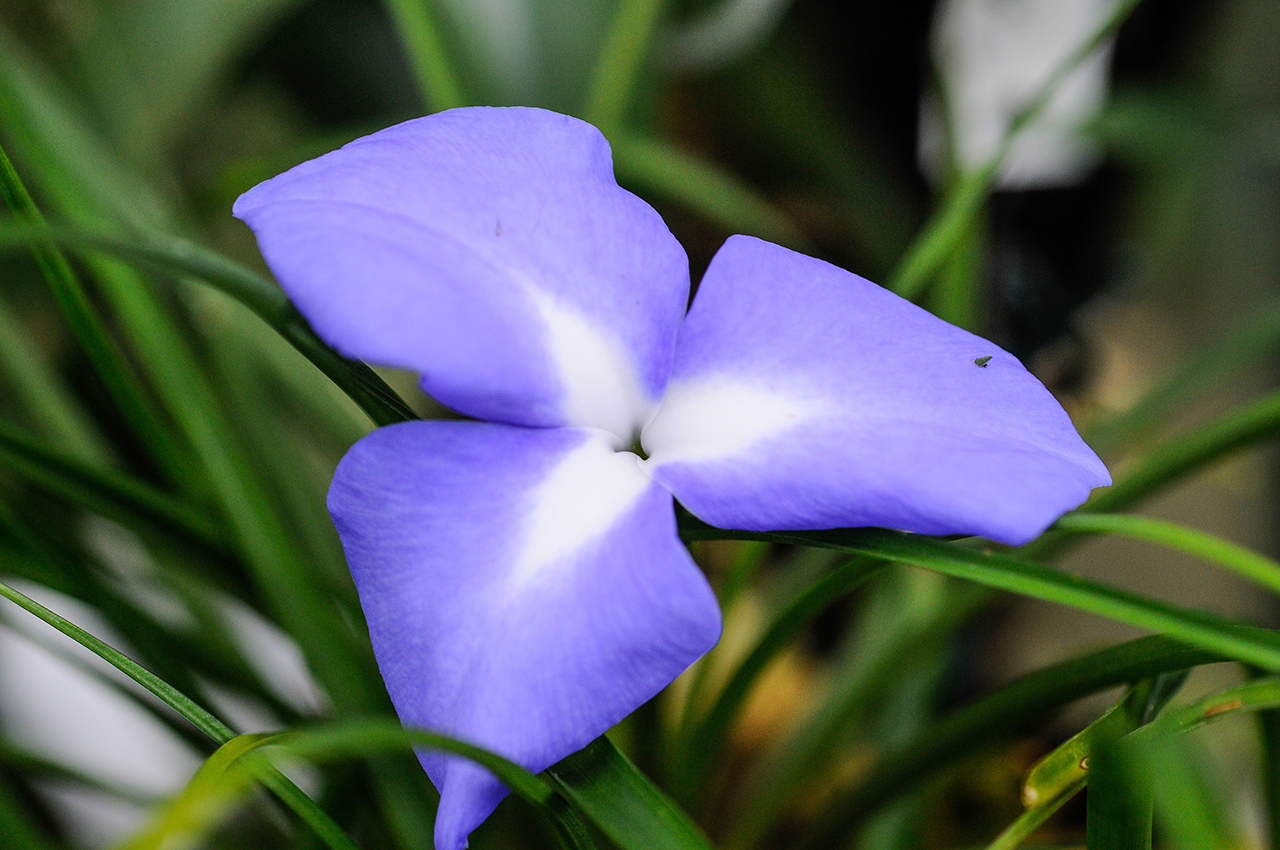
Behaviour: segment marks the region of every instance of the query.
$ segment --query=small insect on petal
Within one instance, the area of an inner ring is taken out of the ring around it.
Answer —
[[[989,362],[993,357],[990,355],[979,357],[974,359],[973,362],[976,366],[980,367],[985,368]]]

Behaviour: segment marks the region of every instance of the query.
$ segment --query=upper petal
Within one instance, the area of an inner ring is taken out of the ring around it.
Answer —
[[[357,585],[382,675],[403,723],[457,736],[539,771],[590,742],[659,691],[716,642],[720,626],[718,607],[708,585],[677,538],[671,496],[641,473],[635,455],[613,452],[602,432],[586,429],[530,429],[475,422],[411,422],[380,429],[356,444],[337,468],[328,502]],[[436,847],[456,850],[507,792],[491,774],[459,758],[427,753],[421,759],[442,797],[436,823]]]
[[[265,258],[286,291],[323,337],[351,356],[420,371],[428,394],[471,416],[523,425],[580,425],[604,428],[626,439],[650,417],[669,374],[677,327],[688,300],[688,265],[683,251],[653,208],[616,185],[609,146],[595,127],[539,108],[476,108],[453,110],[406,122],[354,142],[265,182],[241,196],[233,211],[253,228]]]
[[[1081,439],[1059,403],[1014,357],[988,341],[950,325],[876,285],[829,264],[756,239],[738,236],[725,243],[710,265],[679,335],[675,367],[667,398],[643,436],[652,475],[697,516],[718,526],[759,530],[883,526],[930,534],[974,534],[1013,544],[1025,543],[1111,478],[1103,464]]]

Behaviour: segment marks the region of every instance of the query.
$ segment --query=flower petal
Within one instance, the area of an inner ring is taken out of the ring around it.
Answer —
[[[576,119],[534,108],[474,108],[453,110],[406,122],[357,141],[267,181],[241,196],[233,211],[253,228],[265,258],[286,291],[323,337],[351,356],[422,372],[425,391],[468,416],[532,426],[579,425],[608,429],[627,441],[652,414],[669,374],[676,330],[688,302],[688,266],[684,252],[653,208],[616,185],[609,146],[597,129]]]
[[[642,437],[652,475],[698,517],[717,526],[757,530],[881,526],[932,534],[976,534],[1012,544],[1024,543],[1086,498],[1091,488],[1111,483],[1106,468],[1080,437],[1054,397],[1011,355],[990,342],[948,324],[874,284],[831,265],[758,239],[733,236],[713,259],[681,331],[668,398]]]
[[[328,501],[362,600],[375,652],[388,690],[404,724],[437,730],[491,749],[537,772],[582,747],[653,696],[717,641],[720,627],[719,610],[708,585],[677,538],[671,496],[642,473],[634,454],[613,452],[604,433],[589,429],[529,429],[477,422],[409,422],[377,430],[355,445],[338,467]],[[489,773],[459,758],[425,752],[420,758],[442,795],[436,826],[437,848],[455,850],[507,793]]]

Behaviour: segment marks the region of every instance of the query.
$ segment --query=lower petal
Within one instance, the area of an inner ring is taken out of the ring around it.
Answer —
[[[582,747],[654,695],[717,641],[721,622],[714,596],[676,535],[671,496],[642,473],[633,454],[614,452],[604,432],[585,429],[531,429],[476,422],[411,422],[377,430],[352,448],[336,472],[328,501],[367,616],[373,646],[391,697],[404,724],[451,734],[539,771]],[[435,846],[447,850],[465,847],[466,838],[507,793],[497,779],[462,758],[425,752],[420,759],[441,794]]]

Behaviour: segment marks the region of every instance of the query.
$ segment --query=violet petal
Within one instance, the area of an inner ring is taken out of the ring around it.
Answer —
[[[290,297],[322,336],[350,356],[420,372],[424,389],[441,402],[473,417],[531,426],[575,425],[605,428],[627,441],[652,414],[669,374],[677,327],[686,307],[689,287],[686,255],[657,213],[614,181],[609,145],[597,130],[582,121],[540,109],[475,107],[434,114],[383,130],[266,181],[240,197],[233,211],[253,228],[265,259]]]
[[[356,444],[338,466],[328,500],[361,598],[375,653],[391,697],[405,725],[442,731],[501,754],[537,772],[589,743],[663,688],[717,641],[721,622],[715,597],[676,535],[672,497],[641,472],[635,455],[614,452],[605,433],[589,429],[531,429],[476,422],[410,422],[379,429]],[[436,847],[455,850],[507,793],[487,771],[456,757],[424,752],[421,761],[442,795],[436,825]]]
[[[1111,483],[1106,468],[1079,436],[1058,401],[1011,355],[990,342],[944,322],[873,283],[821,261],[757,239],[738,236],[726,241],[707,271],[679,337],[674,371],[664,405],[642,436],[652,474],[698,517],[717,526],[757,530],[881,526],[931,534],[975,534],[1016,545],[1035,537],[1059,515],[1083,502],[1092,487]]]

